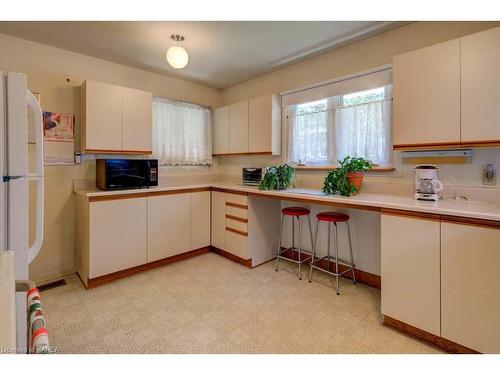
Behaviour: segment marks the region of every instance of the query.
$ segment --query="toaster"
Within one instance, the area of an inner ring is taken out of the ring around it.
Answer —
[[[245,185],[250,185],[255,186],[259,185],[260,182],[262,178],[262,174],[263,170],[262,168],[255,168],[245,167],[247,168],[242,168],[242,183]]]

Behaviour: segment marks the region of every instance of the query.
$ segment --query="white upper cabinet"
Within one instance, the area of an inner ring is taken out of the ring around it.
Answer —
[[[122,150],[121,140],[122,97],[121,95],[122,87],[93,81],[85,81],[81,88],[82,114],[82,128],[81,133],[82,149],[86,152],[114,151],[119,152]]]
[[[213,122],[213,155],[244,154],[266,154],[281,155],[281,110],[280,99],[278,95],[268,95],[214,109]]]
[[[276,95],[269,95],[249,100],[249,153],[271,153],[274,155],[280,155],[281,151],[281,109],[279,97]]]
[[[216,108],[213,113],[214,113],[213,130],[213,154],[225,154],[229,153],[229,105],[224,107]]]
[[[487,30],[461,38],[461,93],[462,105],[461,109],[462,119],[462,142],[492,142],[500,143],[500,40],[500,27]]]
[[[456,39],[393,57],[393,143],[396,148],[409,145],[417,145],[428,146],[460,142],[460,40]]]
[[[152,93],[140,90],[128,88],[122,88],[122,152],[128,151],[149,153],[152,149]]]
[[[229,105],[229,153],[248,153],[249,149],[248,144],[249,127],[248,129],[249,122],[248,111],[249,105],[248,101],[238,103]]]
[[[81,143],[83,151],[89,153],[150,154],[152,150],[152,93],[94,81],[85,81],[81,87],[82,117]]]

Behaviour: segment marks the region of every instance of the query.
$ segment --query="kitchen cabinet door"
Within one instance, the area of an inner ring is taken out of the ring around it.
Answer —
[[[393,143],[395,148],[407,146],[430,146],[445,143],[460,143],[460,40],[456,39],[393,57]]]
[[[248,153],[249,122],[248,101],[238,103],[229,105],[229,153]]]
[[[154,261],[176,255],[190,250],[190,193],[175,194],[157,195],[148,197],[148,262]]]
[[[199,192],[195,192],[191,193],[191,201],[190,208],[191,212],[190,216],[191,238],[190,246],[191,250],[202,248],[210,245],[210,222],[211,218],[210,205],[210,191],[203,191]]]
[[[229,153],[229,105],[224,107],[216,108],[214,111],[213,120],[213,154],[225,154]]]
[[[152,152],[152,93],[140,90],[128,88],[122,88],[122,153],[136,153],[147,154]]]
[[[500,141],[500,100],[500,59],[500,28],[498,27],[461,38],[461,88],[462,142]]]
[[[434,220],[382,214],[381,219],[381,292],[382,314],[398,320],[436,335],[440,336],[440,220]]]
[[[93,278],[141,265],[147,262],[147,197],[91,202],[89,210],[89,278]]]
[[[82,86],[81,90],[82,110],[82,147],[84,151],[89,153],[121,152],[122,146],[122,87],[94,81],[86,81]]]
[[[249,153],[271,153],[278,156],[281,152],[281,109],[278,97],[274,95],[269,95],[249,100]]]
[[[248,236],[228,229],[226,229],[226,251],[242,259],[248,259]]]
[[[225,251],[226,246],[225,234],[225,193],[221,192],[213,191],[211,193],[212,204],[211,221],[211,245]]]
[[[500,261],[500,228],[491,228],[443,222],[441,226],[441,267],[442,333],[443,337],[472,349],[485,353],[500,353],[500,280],[498,268]]]

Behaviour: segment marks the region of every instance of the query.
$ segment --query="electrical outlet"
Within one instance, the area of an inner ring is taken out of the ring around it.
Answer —
[[[483,185],[493,185],[493,186],[497,184],[497,177],[496,170],[493,165],[494,164],[488,164],[484,167],[483,172]]]

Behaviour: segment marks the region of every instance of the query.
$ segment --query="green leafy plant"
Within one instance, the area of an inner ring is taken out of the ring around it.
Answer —
[[[350,156],[346,156],[342,161],[338,160],[339,166],[339,168],[345,169],[348,172],[365,172],[372,168],[373,164],[369,161],[363,158],[351,158]]]
[[[294,185],[295,173],[295,169],[288,164],[284,164],[280,166],[274,166],[267,168],[265,174],[262,179],[259,185],[259,190],[282,190]]]
[[[329,174],[325,177],[322,191],[329,194],[339,194],[347,197],[357,193],[359,191],[349,179],[349,173],[362,173],[372,168],[372,163],[362,158],[352,158],[347,156],[342,160],[338,160],[339,167],[329,172]]]

